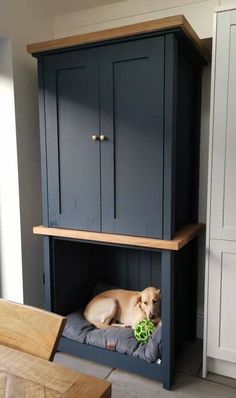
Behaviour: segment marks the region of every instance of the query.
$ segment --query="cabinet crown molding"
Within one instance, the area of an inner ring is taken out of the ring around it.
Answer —
[[[155,20],[147,21],[129,25],[88,33],[61,38],[30,44],[27,45],[27,52],[31,54],[54,50],[86,44],[96,43],[96,42],[115,39],[123,38],[136,35],[156,32],[162,30],[180,28],[189,39],[190,39],[203,58],[208,62],[210,59],[210,55],[208,51],[201,40],[183,15],[177,15],[175,16],[167,17]]]

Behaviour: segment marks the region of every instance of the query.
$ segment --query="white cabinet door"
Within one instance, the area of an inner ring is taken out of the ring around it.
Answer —
[[[236,10],[219,13],[217,17],[217,34],[216,38],[215,71],[213,114],[213,141],[212,164],[211,216],[211,226],[210,234],[211,238],[230,240],[236,240]]]
[[[228,241],[211,240],[210,245],[209,278],[208,303],[208,325],[207,348],[207,357],[217,358],[222,360],[236,363],[236,243]]]

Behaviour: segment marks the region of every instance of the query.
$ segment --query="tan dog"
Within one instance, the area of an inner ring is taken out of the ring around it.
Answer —
[[[137,291],[132,291],[120,289],[108,290],[94,297],[88,304],[84,312],[84,316],[86,320],[100,329],[106,329],[119,326],[126,327],[131,327],[134,329],[138,322],[144,319],[149,319],[156,323],[160,322],[160,311],[161,307],[160,303],[161,299],[161,293],[160,289],[153,287],[148,287],[141,292]]]

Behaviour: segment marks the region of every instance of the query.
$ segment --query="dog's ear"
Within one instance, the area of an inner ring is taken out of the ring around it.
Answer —
[[[137,297],[137,299],[135,305],[135,306],[139,304],[140,302],[141,304],[142,298],[141,294],[140,293]]]

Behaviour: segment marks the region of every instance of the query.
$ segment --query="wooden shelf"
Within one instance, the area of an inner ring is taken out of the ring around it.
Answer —
[[[56,228],[40,226],[35,226],[32,233],[40,235],[51,236],[62,238],[68,238],[82,241],[86,241],[106,243],[111,244],[131,246],[142,247],[153,249],[160,249],[178,251],[183,247],[195,237],[196,237],[205,226],[204,224],[193,224],[186,226],[176,233],[175,237],[171,240],[166,240],[133,236],[112,234],[96,232],[92,232],[70,229]]]
[[[130,25],[119,27],[83,34],[36,43],[27,44],[27,53],[36,53],[53,50],[85,44],[89,44],[107,40],[122,38],[142,34],[168,29],[180,28],[193,43],[196,48],[207,62],[211,59],[208,51],[204,45],[203,42],[197,35],[183,15],[177,15],[160,19],[138,23]]]

